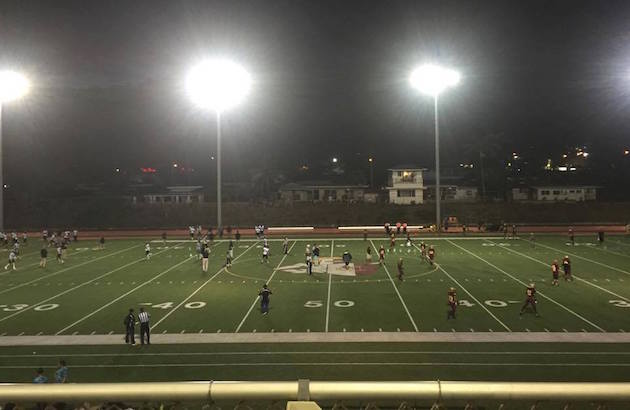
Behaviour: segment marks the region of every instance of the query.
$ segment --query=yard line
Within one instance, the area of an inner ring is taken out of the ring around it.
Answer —
[[[619,298],[628,302],[630,302],[630,299],[620,295],[607,289],[602,287],[587,280],[581,278],[575,275],[572,275],[575,279],[585,283],[591,286],[601,290],[609,294]],[[549,266],[548,264],[544,262],[534,258],[526,254],[513,250],[506,247],[502,249],[504,249],[521,256],[529,259],[542,265]]]
[[[630,275],[630,272],[626,271],[622,269],[611,266],[582,256],[564,251],[556,248],[539,243],[537,243],[537,245],[562,253],[573,256],[579,259],[585,260],[593,263],[625,274]]]
[[[138,247],[140,245],[133,245],[133,246],[120,250],[110,254],[106,255],[69,267],[47,275],[42,276],[38,278],[15,286],[4,290],[0,291],[0,295],[8,292],[36,282],[46,278],[54,276],[67,271],[107,258],[127,251],[134,248]]]
[[[393,279],[388,270],[387,266],[383,263],[383,267],[388,276],[391,283],[404,309],[416,332],[419,332],[419,329],[414,320],[409,310],[393,280]],[[375,255],[378,255],[378,250],[372,240],[369,240],[372,246],[375,251]]]
[[[245,322],[247,318],[255,306],[260,297],[261,296],[256,296],[252,304],[247,312],[237,327],[234,333],[238,333]],[[267,284],[270,283],[278,269],[279,269],[282,263],[285,259],[288,254],[287,254],[283,256],[283,257],[268,279],[265,283]],[[289,254],[293,248],[297,242],[298,241],[294,241],[289,250]]]
[[[27,265],[23,265],[21,270],[21,274],[23,272],[32,272],[29,270],[24,270],[24,268],[32,267],[34,266],[38,266],[40,262],[34,262]],[[73,256],[87,251],[90,249],[85,249],[72,253],[68,253],[67,257],[68,256]],[[1,272],[0,275],[1,276],[12,273],[12,271],[4,271],[6,272]],[[19,258],[18,261],[19,263]]]
[[[134,288],[123,294],[97,309],[71,324],[67,326],[55,333],[56,336],[64,332],[87,319],[91,317],[97,313],[108,307],[132,293],[150,283],[154,280],[160,277],[187,262],[189,262],[192,257],[188,257],[182,261],[172,266],[151,278],[140,284]]]
[[[485,259],[470,251],[469,250],[449,241],[452,245],[457,247],[461,249],[492,267],[498,271],[511,278],[515,281],[526,287],[527,287],[527,284],[514,276]],[[605,332],[605,330],[596,324],[560,303],[542,293],[539,289],[537,293],[541,296],[572,314],[588,324],[602,332]]]
[[[512,332],[512,330],[496,316],[481,302],[459,282],[451,275],[440,265],[436,264],[439,270],[440,270],[463,290],[483,309],[493,318],[505,329],[509,332]],[[413,246],[420,250],[415,243]]]
[[[329,332],[329,322],[330,304],[331,292],[332,278],[332,274],[328,272],[327,273],[329,278],[328,283],[327,302],[326,309],[326,313],[325,332]],[[334,259],[334,239],[331,244],[331,253],[330,257]]]
[[[177,310],[189,300],[211,281],[221,273],[225,270],[225,266],[220,269],[212,276],[208,279],[200,286],[194,291],[186,298],[174,308],[170,311],[152,326],[151,325],[151,330],[155,329],[157,326],[165,320],[173,313]],[[253,242],[247,249],[240,254],[235,257],[233,261],[235,261],[251,249],[252,249],[257,242]]]
[[[73,287],[65,290],[55,295],[18,311],[5,317],[0,318],[0,322],[1,322],[30,310],[48,302],[66,294],[75,290],[83,286],[119,271],[139,262],[146,260],[145,258],[141,258],[114,269],[94,278]],[[166,251],[161,251],[160,253]]]

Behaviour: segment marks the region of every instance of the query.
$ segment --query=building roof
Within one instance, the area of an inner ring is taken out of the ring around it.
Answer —
[[[289,183],[284,185],[279,188],[280,191],[310,190],[315,189],[366,189],[370,186],[366,185],[348,184],[335,184],[329,181],[304,181],[299,183]]]
[[[402,165],[397,165],[388,169],[389,170],[426,170],[428,169],[415,164],[400,164]]]

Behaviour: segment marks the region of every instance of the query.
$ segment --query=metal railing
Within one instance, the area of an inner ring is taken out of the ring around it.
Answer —
[[[140,402],[145,401],[203,401],[207,402],[222,401],[319,401],[360,400],[364,401],[417,400],[445,403],[456,401],[477,401],[482,400],[505,401],[520,400],[566,402],[609,402],[630,401],[630,383],[575,383],[541,382],[504,382],[424,381],[360,382],[299,380],[280,382],[202,381],[196,382],[103,383],[65,384],[0,384],[0,402],[73,401],[102,401],[115,400]]]

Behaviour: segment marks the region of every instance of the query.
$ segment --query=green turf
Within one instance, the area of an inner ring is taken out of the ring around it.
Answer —
[[[430,239],[425,242],[436,247],[438,266],[433,267],[419,257],[419,251],[398,240],[395,252],[387,252],[385,267],[375,266],[374,273],[345,276],[316,273],[309,277],[303,268],[305,240],[290,240],[291,252],[285,258],[279,241],[271,241],[272,254],[269,264],[262,264],[260,243],[245,240],[235,246],[235,260],[230,270],[222,270],[227,242],[215,242],[207,275],[202,273],[190,241],[154,243],[151,261],[144,261],[143,240],[108,241],[106,250],[94,250],[95,242],[71,244],[65,265],[57,264],[52,256],[46,269],[39,269],[38,244],[33,241],[24,250],[16,271],[0,273],[0,334],[11,335],[97,334],[124,333],[122,322],[127,308],[145,306],[151,315],[153,333],[220,333],[303,332],[396,332],[400,331],[445,332],[630,332],[630,240],[622,236],[608,237],[605,246],[594,245],[595,238],[579,236],[577,246],[568,245],[564,236],[537,236],[535,246],[527,240],[469,239]],[[123,346],[0,348],[0,381],[27,381],[37,365],[53,366],[59,355],[69,360],[74,381],[214,379],[385,379],[550,380],[628,381],[630,350],[628,345],[481,343],[426,344],[384,343],[310,344],[185,345],[151,346],[150,350]],[[377,237],[370,241],[339,238],[307,241],[320,244],[322,257],[340,257],[347,249],[356,264],[365,264],[366,247],[390,246],[388,241]],[[567,254],[571,255],[575,281],[551,288],[550,262]],[[529,313],[519,316],[527,282],[537,282],[540,318]],[[460,304],[457,320],[446,320],[446,291],[451,286],[457,288]],[[270,315],[261,315],[256,294],[265,281],[273,291]],[[402,256],[405,268],[405,281],[398,282],[396,263]],[[212,355],[219,351],[256,352],[261,354]],[[281,268],[296,265],[301,271],[293,273]],[[186,355],[145,355],[149,353],[181,353]],[[81,353],[104,354],[100,356],[74,356]],[[477,354],[470,351],[498,352],[502,354]],[[536,352],[561,351],[557,355]],[[402,350],[416,353],[393,353]]]

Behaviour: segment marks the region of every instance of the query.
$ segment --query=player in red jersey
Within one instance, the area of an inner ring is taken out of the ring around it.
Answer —
[[[554,260],[552,264],[551,263],[552,279],[552,286],[559,286],[558,278],[559,276],[559,266],[557,260]]]
[[[448,296],[447,303],[449,307],[449,309],[447,312],[447,320],[451,318],[456,319],[456,317],[457,297],[455,288],[451,287],[448,292]]]
[[[569,255],[565,255],[562,261],[562,265],[564,273],[564,277],[565,281],[572,281],[571,266],[571,262],[568,256]]]
[[[528,305],[532,307],[533,312],[535,313],[536,317],[539,317],[536,306],[537,302],[536,295],[535,297],[536,292],[535,285],[536,284],[532,283],[527,287],[526,292],[526,299],[524,304],[520,312],[521,316],[525,311]]]
[[[392,233],[390,239],[390,250],[395,249],[395,246],[396,238],[394,233]]]
[[[421,255],[422,259],[425,260],[426,258],[426,244],[423,242],[422,241],[420,245]]]
[[[428,260],[432,267],[434,265],[435,251],[435,250],[432,245],[431,245],[428,250]]]
[[[385,250],[383,246],[381,245],[378,252],[379,256],[379,263],[382,264],[384,263],[385,255]]]

